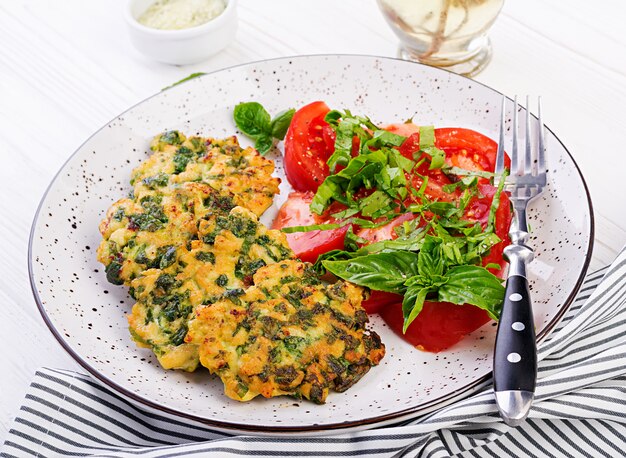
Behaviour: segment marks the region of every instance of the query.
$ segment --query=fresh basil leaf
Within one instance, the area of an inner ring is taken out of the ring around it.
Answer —
[[[313,266],[313,268],[320,276],[326,274],[327,270],[323,265],[323,262],[327,260],[330,261],[336,261],[350,259],[355,255],[349,251],[336,249],[325,253],[320,254],[317,259]]]
[[[387,191],[392,188],[392,182],[398,168],[383,167],[378,174],[374,177],[378,187],[379,187]]]
[[[427,295],[431,292],[431,288],[420,286],[422,285],[414,285],[409,287],[405,293],[402,304],[402,308],[404,320],[403,329],[403,333],[406,333],[409,326],[419,314],[422,310]]]
[[[434,228],[441,243],[441,252],[447,266],[460,265],[465,264],[465,258],[464,254],[467,246],[467,240],[463,237],[458,237],[450,235],[446,229],[439,224],[435,224]]]
[[[492,247],[501,242],[501,240],[495,233],[491,232],[492,233],[484,233],[471,237],[467,237],[468,246],[468,250],[465,256],[465,263],[470,264],[479,263],[482,257],[489,252]]]
[[[279,140],[283,140],[284,139],[292,119],[295,113],[295,109],[289,109],[283,111],[279,113],[271,120],[270,127],[271,136]]]
[[[403,332],[405,332],[414,319],[419,315],[428,294],[437,293],[436,300],[454,303],[459,305],[470,304],[486,310],[491,318],[497,320],[499,317],[504,296],[504,288],[501,284],[501,280],[481,266],[457,266],[446,271],[445,276],[437,275],[429,276],[419,275],[404,282],[407,288],[403,302],[403,313],[404,319]]]
[[[162,89],[162,91],[166,90],[178,85],[206,74],[205,72],[195,72],[184,78]]]
[[[361,286],[365,286],[375,290],[398,293],[402,294],[405,290],[404,282],[417,274],[417,254],[409,251],[397,251],[399,252],[373,254],[342,261],[323,261],[323,266],[338,277]]]
[[[446,273],[448,281],[438,289],[438,300],[458,304],[470,304],[478,307],[486,311],[492,319],[498,320],[500,315],[505,290],[501,280],[483,267],[463,265],[450,268]]]
[[[350,161],[352,157],[353,140],[355,136],[358,138],[360,146],[363,151],[368,140],[372,135],[363,128],[372,129],[378,129],[367,117],[353,116],[348,109],[343,112],[336,110],[331,110],[325,117],[325,119],[335,131],[336,136],[334,147],[334,152],[328,160],[327,163],[331,172],[334,172],[338,165],[346,166]]]
[[[479,222],[474,222],[473,226],[468,220],[468,223],[470,223],[467,227],[463,228],[457,228],[458,231],[464,235],[468,237],[472,237],[482,233],[482,227]],[[441,219],[440,222],[441,224]],[[458,220],[461,221],[463,220]]]
[[[344,176],[353,176],[359,173],[363,166],[367,164],[373,164],[375,163],[381,166],[387,165],[388,161],[388,156],[385,152],[385,150],[375,150],[373,151],[366,151],[351,159],[351,160],[347,167],[338,173]]]
[[[485,266],[483,266],[487,269],[494,269],[499,270],[502,268],[500,264],[494,263],[489,263]]]
[[[376,187],[376,178],[383,168],[383,165],[379,163],[367,163],[359,172],[350,179],[346,192],[351,194],[362,187],[369,189]]]
[[[271,136],[266,134],[260,134],[256,139],[255,145],[255,149],[262,155],[264,155],[272,148],[273,144],[273,140]]]
[[[434,288],[438,288],[444,284],[448,281],[447,277],[443,275],[434,275],[427,277],[418,275],[405,281],[405,286],[410,287],[416,286],[416,285],[425,287]]]
[[[343,112],[336,110],[332,110],[325,117],[326,122],[328,122],[335,131],[336,135],[333,155],[327,161],[331,172],[335,171],[337,165],[341,165],[345,166],[350,162],[352,157],[353,143],[355,137],[358,139],[360,155],[366,153],[383,148],[394,147],[400,146],[406,138],[388,131],[379,129],[369,118],[361,116],[355,116],[347,110]],[[407,166],[406,160],[402,165]]]
[[[333,175],[328,176],[318,188],[310,206],[312,212],[321,215],[328,206],[334,200],[351,207],[350,202],[352,198],[352,191],[357,189],[362,186],[365,175],[363,172],[364,166],[370,163],[376,163],[386,161],[386,156],[379,151],[372,151],[366,154],[361,154],[351,159],[345,168]],[[376,168],[373,168],[369,173],[377,173]]]
[[[270,115],[264,107],[259,102],[246,102],[236,105],[233,114],[234,120],[240,131],[254,139],[262,135],[269,136],[271,135],[271,119]]]
[[[418,255],[418,271],[420,276],[427,278],[443,275],[445,267],[442,255],[442,244],[440,239],[427,235],[425,238]]]
[[[419,217],[415,217],[415,218],[402,222],[402,224],[395,227],[394,231],[398,238],[402,238],[411,237],[416,232],[424,231],[427,227],[420,227],[420,222],[423,220]]]
[[[274,139],[283,140],[295,111],[291,109],[281,112],[272,119],[266,109],[259,102],[245,102],[237,105],[233,112],[233,117],[238,128],[243,133],[255,141],[255,147],[260,154],[266,154],[272,147],[274,143]]]

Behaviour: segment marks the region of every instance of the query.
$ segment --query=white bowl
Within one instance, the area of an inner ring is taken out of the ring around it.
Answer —
[[[138,51],[152,59],[169,64],[182,65],[196,63],[204,60],[220,51],[232,42],[235,36],[237,27],[237,0],[225,0],[227,6],[220,15],[204,24],[186,29],[174,30],[162,30],[148,27],[139,23],[138,19],[155,0],[129,0],[124,12],[125,18],[129,28],[131,41]]]

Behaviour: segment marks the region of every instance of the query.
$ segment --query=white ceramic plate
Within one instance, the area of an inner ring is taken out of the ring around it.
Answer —
[[[220,380],[202,369],[193,374],[163,370],[148,350],[136,348],[129,337],[125,315],[133,305],[125,288],[109,285],[94,253],[101,239],[97,227],[110,204],[128,192],[130,170],[147,157],[149,141],[154,134],[170,129],[217,138],[237,132],[232,119],[233,106],[242,101],[260,101],[272,114],[288,107],[298,107],[315,100],[325,100],[329,106],[368,115],[377,123],[401,122],[415,115],[416,123],[472,128],[497,139],[501,94],[474,81],[430,67],[388,58],[331,55],[287,58],[242,65],[197,78],[149,98],[117,117],[87,140],[61,169],[44,196],[32,229],[29,258],[32,287],[44,319],[61,344],[92,375],[121,394],[146,406],[229,431],[318,433],[330,430],[342,431],[377,426],[427,412],[479,389],[490,377],[495,324],[488,324],[448,351],[437,354],[419,352],[394,334],[375,316],[370,324],[381,336],[387,348],[387,357],[346,393],[332,393],[324,406],[287,398],[259,399],[243,404],[225,397]],[[547,190],[529,211],[533,233],[530,243],[536,250],[536,259],[529,268],[538,338],[542,339],[556,323],[577,292],[591,256],[593,221],[590,199],[582,177],[571,156],[553,133],[547,132],[549,179]],[[279,196],[262,220],[270,222],[290,190],[285,179]],[[285,178],[279,157],[276,175]]]

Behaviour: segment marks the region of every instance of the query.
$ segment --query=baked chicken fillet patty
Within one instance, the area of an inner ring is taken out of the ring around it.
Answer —
[[[267,398],[284,395],[307,399],[323,404],[330,390],[341,392],[349,388],[383,358],[385,349],[377,334],[366,329],[367,314],[361,306],[364,290],[343,280],[331,285],[323,284],[309,265],[292,259],[260,268],[253,276],[253,285],[239,295],[233,295],[196,309],[194,318],[190,322],[185,342],[198,345],[201,364],[220,377],[224,384],[226,395],[236,400],[247,401],[259,395]]]
[[[155,137],[151,144],[153,154],[132,171],[131,182],[133,189],[130,196],[113,203],[99,227],[103,239],[97,251],[98,260],[105,265],[108,280],[113,283],[129,285],[131,281],[147,269],[167,267],[177,249],[190,240],[197,239],[198,221],[215,214],[226,214],[236,206],[243,206],[259,217],[271,204],[280,180],[271,176],[274,170],[273,162],[260,156],[253,148],[242,149],[234,136],[223,140],[197,137],[187,137],[176,131],[170,131]]]
[[[193,317],[195,309],[203,304],[210,304],[226,298],[235,298],[242,295],[245,288],[251,285],[256,271],[263,266],[295,257],[288,245],[285,235],[279,231],[268,229],[258,222],[256,215],[243,207],[235,207],[226,215],[213,214],[198,222],[198,239],[177,247],[168,266],[145,270],[131,282],[131,294],[137,301],[128,317],[129,326],[132,337],[139,346],[152,349],[163,367],[167,369],[195,370],[198,365],[198,349],[194,343],[185,343],[189,319]]]

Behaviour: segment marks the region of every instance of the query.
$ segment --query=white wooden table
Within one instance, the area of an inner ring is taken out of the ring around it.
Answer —
[[[30,291],[26,262],[29,228],[43,191],[64,161],[88,136],[120,112],[192,72],[214,70],[261,59],[302,54],[343,53],[396,56],[397,40],[379,14],[374,0],[318,0],[310,3],[299,0],[239,0],[240,25],[236,41],[222,53],[203,63],[182,68],[147,61],[130,46],[121,13],[122,3],[108,0],[67,0],[54,2],[43,0],[6,0],[0,3],[0,196],[0,234],[2,258],[0,265],[1,304],[0,335],[0,442],[4,440],[10,420],[20,404],[34,371],[41,366],[78,369],[78,365],[61,349],[42,321]],[[508,95],[542,94],[546,121],[571,152],[583,172],[592,195],[596,220],[596,239],[591,269],[608,264],[626,242],[626,208],[623,191],[626,139],[626,6],[622,0],[571,1],[547,0],[508,0],[491,33],[494,49],[493,62],[476,79]]]

